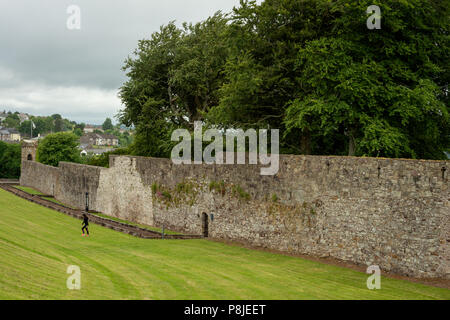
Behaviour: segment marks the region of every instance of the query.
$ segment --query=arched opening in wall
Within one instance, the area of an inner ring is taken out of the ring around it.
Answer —
[[[28,154],[27,159],[28,161],[32,161],[33,159],[31,154]]]
[[[206,213],[202,213],[202,234],[204,237],[208,237],[208,215]]]

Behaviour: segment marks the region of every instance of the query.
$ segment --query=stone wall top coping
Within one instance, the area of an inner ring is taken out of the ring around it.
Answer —
[[[284,154],[280,154],[280,159],[313,159],[315,160],[320,159],[329,160],[327,159],[340,160],[348,160],[375,161],[373,162],[380,161],[386,162],[401,161],[417,163],[432,163],[434,164],[439,163],[450,164],[450,159],[437,160],[421,159],[396,158],[372,157],[341,156],[335,155],[300,155]],[[127,155],[110,155],[111,158],[125,157],[146,160],[171,162],[171,159],[167,158],[150,157]],[[223,153],[226,154],[226,152]]]
[[[103,167],[90,165],[84,164],[75,163],[71,162],[66,162],[62,161],[59,163],[59,167],[68,166],[75,166],[87,168],[96,169],[100,170],[109,169]]]

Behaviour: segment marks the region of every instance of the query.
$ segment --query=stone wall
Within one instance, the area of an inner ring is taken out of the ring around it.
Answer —
[[[89,209],[104,213],[108,215],[144,224],[153,225],[152,202],[151,189],[144,186],[140,180],[140,176],[135,167],[135,159],[126,157],[117,160],[118,165],[109,169],[99,167],[62,162],[56,167],[49,166],[33,161],[23,161],[20,182],[22,186],[32,187],[46,194],[51,195],[63,203],[79,209],[85,209],[87,191],[89,195]]]
[[[194,233],[202,233],[202,213],[209,215],[209,236],[217,238],[235,240],[282,251],[332,257],[367,265],[376,264],[388,271],[420,277],[450,277],[449,265],[449,219],[450,215],[448,177],[441,167],[448,167],[448,162],[342,157],[292,156],[282,156],[280,160],[280,172],[274,176],[259,176],[259,167],[250,165],[223,166],[193,165],[173,165],[170,160],[160,159],[137,158],[137,167],[146,185],[157,183],[161,196],[154,196],[154,223],[159,226],[163,224],[177,230]],[[176,186],[192,185],[193,191],[177,192]]]
[[[91,210],[102,211],[97,202],[99,185],[100,173],[104,168],[93,166],[82,165],[74,163],[61,162],[59,165],[59,182],[55,192],[55,198],[68,205],[81,209],[85,209],[86,203],[86,192],[89,192],[89,209]]]
[[[97,211],[105,212],[113,216],[139,223],[153,225],[152,197],[151,188],[145,185],[136,168],[136,159],[129,157],[121,157],[115,159],[114,165],[107,169],[102,169],[99,179],[98,195],[96,203]]]
[[[319,156],[280,156],[280,171],[274,176],[260,176],[260,167],[253,165],[174,165],[169,159],[111,156],[109,169],[62,163],[60,167],[51,169],[39,164],[24,166],[20,182],[39,189],[43,185],[58,184],[55,197],[66,203],[80,205],[81,201],[77,195],[90,190],[92,208],[110,215],[155,226],[162,226],[187,233],[202,234],[206,222],[202,218],[207,215],[209,237],[239,241],[276,250],[340,259],[366,265],[377,264],[384,270],[417,277],[450,277],[450,205],[449,200],[448,161],[437,161]],[[40,173],[60,169],[54,176]]]
[[[33,161],[22,160],[21,165],[21,169],[20,184],[23,186],[27,186],[32,187],[47,195],[54,195],[56,189],[59,185],[59,181],[60,169],[55,167],[49,166]]]

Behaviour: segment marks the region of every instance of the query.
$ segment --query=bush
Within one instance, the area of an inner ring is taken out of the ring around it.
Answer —
[[[21,155],[21,148],[19,144],[8,144],[0,141],[0,178],[12,179],[16,179],[20,177]]]
[[[79,138],[75,134],[66,132],[60,132],[58,133],[50,134],[45,137],[39,144],[37,152],[37,160],[42,163],[53,166],[58,166],[59,162],[63,161],[72,162],[80,162],[80,157],[78,147],[78,142]]]

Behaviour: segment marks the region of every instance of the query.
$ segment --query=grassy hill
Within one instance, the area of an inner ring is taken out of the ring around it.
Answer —
[[[90,226],[91,238],[80,237],[81,221],[26,201],[0,189],[0,299],[450,299],[450,290],[382,277],[381,290],[368,290],[365,285],[368,275],[356,271],[297,258],[242,248],[204,240],[143,240],[95,225]],[[66,271],[69,265],[78,265],[81,269],[81,290],[67,290],[66,285],[67,276]]]

